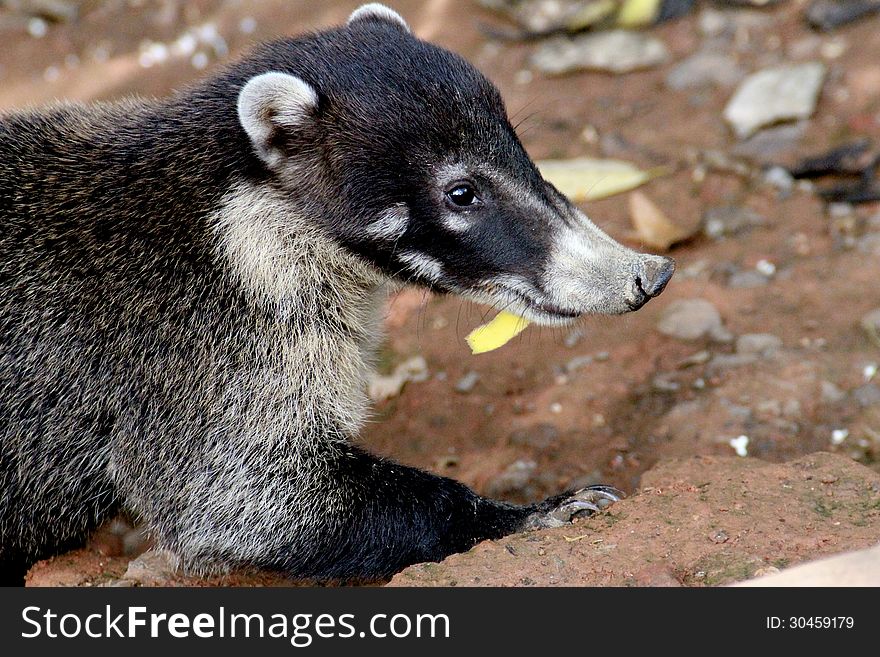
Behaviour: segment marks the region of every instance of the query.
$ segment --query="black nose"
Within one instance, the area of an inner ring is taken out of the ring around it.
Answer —
[[[657,296],[663,291],[674,272],[675,266],[675,260],[665,257],[656,257],[649,260],[644,261],[641,268],[641,273],[637,279],[637,285],[648,297],[652,298]]]

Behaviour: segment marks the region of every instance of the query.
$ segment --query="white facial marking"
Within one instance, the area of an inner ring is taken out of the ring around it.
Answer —
[[[374,289],[385,280],[375,268],[346,251],[326,236],[306,217],[291,211],[282,194],[265,187],[241,184],[232,188],[212,218],[220,252],[241,284],[259,300],[282,312],[292,300],[298,302],[312,294],[316,299],[331,289],[336,297],[321,299],[327,304],[347,308],[357,307],[357,296],[365,289]]]
[[[444,272],[442,263],[435,259],[422,253],[415,251],[405,251],[397,255],[398,259],[409,267],[412,272],[429,281],[436,282],[442,278]]]
[[[442,223],[445,228],[451,232],[456,233],[463,233],[467,231],[471,228],[472,224],[467,218],[461,215],[449,213],[443,216]]]
[[[382,4],[378,3],[369,3],[363,5],[354,11],[349,17],[347,24],[350,25],[355,21],[364,19],[370,17],[378,18],[385,21],[397,23],[401,26],[408,32],[411,30],[405,20],[396,12]]]
[[[407,208],[404,204],[399,204],[389,208],[384,211],[366,228],[366,232],[371,238],[388,241],[394,241],[400,238],[407,229],[409,221],[409,214]]]

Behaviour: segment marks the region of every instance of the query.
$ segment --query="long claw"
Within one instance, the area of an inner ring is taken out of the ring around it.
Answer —
[[[626,496],[619,490],[609,486],[598,485],[584,488],[574,492],[561,500],[550,510],[534,513],[526,520],[525,528],[532,529],[558,527],[569,523],[574,516],[582,512],[597,513],[602,511],[612,504]]]

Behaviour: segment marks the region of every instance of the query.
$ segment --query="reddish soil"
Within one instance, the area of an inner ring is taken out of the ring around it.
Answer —
[[[705,586],[722,585],[769,573],[807,559],[874,545],[880,526],[880,475],[846,458],[818,452],[785,464],[772,464],[753,459],[730,457],[695,457],[667,460],[644,475],[641,490],[632,498],[617,503],[605,513],[567,527],[515,536],[482,544],[466,554],[454,555],[440,564],[421,564],[408,568],[393,579],[392,586],[428,585],[433,586]]]
[[[697,226],[707,208],[728,205],[751,208],[766,218],[766,226],[717,241],[701,236],[671,251],[679,270],[664,294],[633,315],[581,321],[579,341],[570,329],[528,329],[506,348],[471,357],[463,337],[490,312],[465,302],[408,289],[390,301],[384,371],[416,354],[425,357],[431,376],[378,406],[362,442],[375,452],[461,480],[481,492],[522,502],[600,480],[634,494],[606,514],[573,527],[485,544],[442,565],[408,569],[394,583],[523,584],[522,577],[544,584],[718,584],[749,577],[762,566],[778,566],[867,545],[878,540],[876,506],[858,522],[850,520],[859,504],[876,504],[876,472],[880,471],[880,408],[864,370],[880,361],[880,349],[859,326],[860,317],[878,306],[880,204],[859,206],[847,217],[831,217],[815,194],[798,189],[784,199],[754,176],[694,165],[701,150],[731,151],[737,143],[720,115],[733,90],[670,91],[663,82],[671,67],[701,46],[697,14],[653,29],[673,52],[669,65],[623,76],[583,73],[557,78],[523,76],[533,44],[490,42],[476,24],[499,20],[467,0],[393,2],[419,35],[465,55],[498,84],[527,149],[537,158],[589,155],[624,158],[643,166],[669,164],[676,172],[641,189],[680,225]],[[188,27],[213,22],[234,56],[255,41],[341,22],[358,3],[268,0],[257,4],[215,0],[129,3],[89,0],[75,23],[52,25],[41,40],[0,21],[4,46],[0,61],[0,110],[65,98],[87,100],[166,93],[204,74],[179,57],[145,69],[137,63],[140,40],[173,41]],[[829,74],[816,112],[798,141],[763,160],[787,163],[860,135],[880,143],[880,31],[875,18],[817,37],[802,23],[800,3],[784,3],[763,13],[759,26],[738,30],[728,54],[748,71],[799,57],[817,39],[811,58],[822,59],[821,44],[844,45],[842,54],[826,47]],[[654,328],[671,301],[702,297],[715,305],[732,334],[772,333],[784,344],[775,355],[737,366],[714,357],[732,354],[732,344],[673,340]],[[129,559],[85,549],[36,566],[30,583],[96,584],[121,578]],[[613,237],[633,245],[625,194],[583,207]],[[730,287],[730,272],[752,270],[762,258],[775,264],[776,274],[764,286]],[[481,376],[469,394],[456,393],[455,383],[470,370]],[[184,584],[266,583],[231,576],[212,580],[180,579]],[[729,439],[748,435],[750,459],[735,457]],[[590,363],[569,373],[565,367],[574,357],[601,354]],[[811,469],[838,477],[833,483],[804,479]],[[238,26],[247,15],[257,20],[255,32],[245,35]],[[706,537],[717,528],[729,539],[716,545]],[[827,516],[815,509],[825,499],[834,499]],[[832,443],[834,430],[848,430],[845,440]],[[210,55],[208,70],[224,59]],[[806,454],[834,451],[839,457]]]

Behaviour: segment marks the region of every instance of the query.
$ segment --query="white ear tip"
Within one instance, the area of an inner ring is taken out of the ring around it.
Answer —
[[[408,32],[411,30],[405,20],[396,12],[382,4],[378,3],[369,3],[361,6],[350,15],[347,24],[350,25],[354,22],[370,18],[378,19],[383,21],[395,23],[402,27]]]
[[[251,78],[242,88],[239,94],[237,107],[240,121],[247,128],[267,122],[267,109],[276,115],[276,119],[284,123],[299,123],[297,117],[305,114],[308,110],[317,106],[318,102],[317,94],[312,86],[297,76],[278,72],[267,72]]]
[[[273,162],[276,158],[269,143],[271,136],[278,127],[296,127],[304,124],[311,112],[318,104],[318,95],[312,86],[297,76],[278,72],[267,72],[251,78],[242,88],[238,97],[237,110],[240,123],[254,145],[257,151],[266,161]]]

